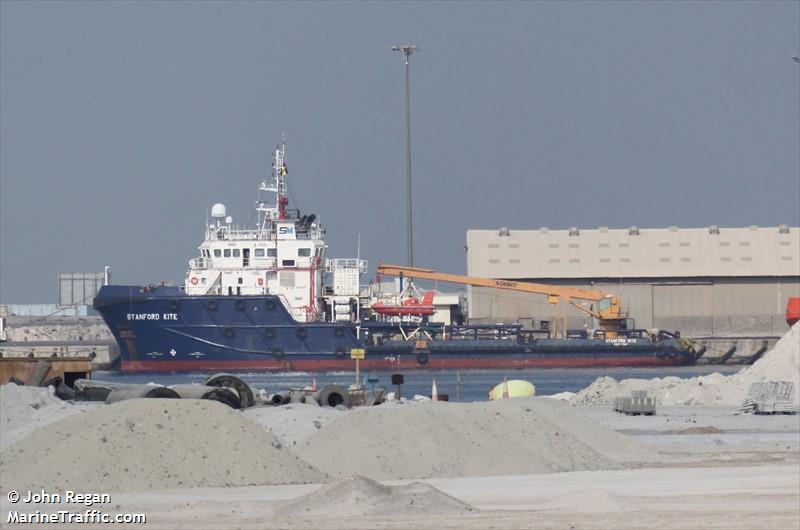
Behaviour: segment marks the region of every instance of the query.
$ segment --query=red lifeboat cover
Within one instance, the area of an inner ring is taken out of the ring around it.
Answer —
[[[789,325],[792,326],[800,320],[800,297],[790,297],[788,300],[786,310],[786,320]]]
[[[382,315],[393,316],[424,316],[433,315],[435,308],[433,304],[434,291],[427,291],[423,297],[422,301],[413,296],[406,299],[399,305],[390,305],[377,302],[371,306],[374,311]]]

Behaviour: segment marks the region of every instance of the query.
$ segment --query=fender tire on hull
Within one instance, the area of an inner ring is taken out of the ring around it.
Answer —
[[[424,353],[418,353],[416,357],[417,363],[421,365],[426,365],[428,362],[428,354],[423,352]]]

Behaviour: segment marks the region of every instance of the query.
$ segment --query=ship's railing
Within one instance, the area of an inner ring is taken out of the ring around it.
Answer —
[[[356,269],[361,273],[366,273],[368,268],[368,260],[352,259],[343,259],[338,258],[334,259],[327,259],[325,263],[325,272],[332,272],[336,270],[349,269]]]
[[[274,230],[240,229],[229,229],[225,227],[219,228],[211,228],[206,231],[205,239],[212,241],[245,241],[272,240],[276,239],[276,234]],[[316,225],[304,230],[296,230],[296,239],[304,240],[307,239],[321,239],[325,232],[323,229]]]

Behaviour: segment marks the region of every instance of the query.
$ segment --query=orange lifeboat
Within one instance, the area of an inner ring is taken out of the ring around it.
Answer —
[[[435,310],[433,303],[434,291],[427,291],[424,295],[422,301],[413,296],[406,299],[399,305],[391,305],[377,302],[371,306],[372,310],[381,315],[388,316],[428,316],[433,314]]]
[[[800,320],[800,297],[790,297],[788,300],[786,310],[786,320],[790,327],[792,326]]]

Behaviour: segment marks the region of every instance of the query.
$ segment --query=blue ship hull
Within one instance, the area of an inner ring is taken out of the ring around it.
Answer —
[[[520,337],[491,340],[483,339],[428,340],[421,346],[413,341],[390,341],[380,345],[359,339],[354,324],[321,322],[305,323],[296,321],[277,297],[272,295],[246,296],[188,296],[178,287],[103,286],[93,303],[113,334],[120,348],[121,369],[126,372],[224,370],[315,371],[353,369],[350,349],[365,348],[367,357],[360,363],[363,369],[399,369],[639,366],[691,365],[696,357],[676,340],[653,341],[638,339],[609,342],[591,339],[546,339],[524,340]],[[370,331],[385,328],[384,324],[365,322],[361,327],[359,336],[370,337]]]

